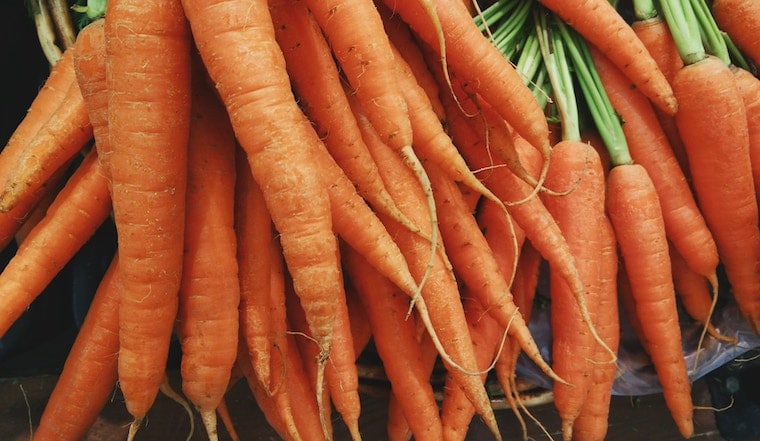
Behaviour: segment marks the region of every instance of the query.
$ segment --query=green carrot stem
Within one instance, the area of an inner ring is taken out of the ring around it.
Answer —
[[[681,58],[686,65],[692,64],[701,60],[707,56],[701,36],[700,29],[695,13],[692,8],[689,0],[665,0],[660,2],[660,6],[662,10],[662,14],[671,32]]]

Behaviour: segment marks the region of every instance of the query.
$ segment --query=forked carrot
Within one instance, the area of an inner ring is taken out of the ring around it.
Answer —
[[[0,275],[0,336],[4,335],[9,328],[62,269],[65,265],[106,219],[111,209],[111,202],[105,177],[100,172],[94,149],[85,159],[53,201],[45,216],[29,233]]]
[[[210,76],[227,108],[238,141],[247,154],[253,175],[262,190],[275,227],[279,233],[285,259],[297,293],[305,310],[313,337],[320,347],[319,372],[316,388],[318,400],[322,397],[324,365],[329,357],[335,309],[342,289],[337,240],[333,230],[328,192],[322,181],[319,170],[313,163],[311,154],[321,142],[310,123],[301,111],[293,96],[284,58],[276,40],[267,2],[260,0],[253,3],[246,1],[205,2],[196,0],[183,0],[185,15],[189,21],[195,42]],[[241,68],[250,70],[253,74],[242,76],[237,74]],[[215,51],[220,45],[229,49],[222,54]]]
[[[128,436],[131,441],[154,401],[164,376],[178,305],[178,294],[182,271],[187,147],[190,117],[190,34],[179,0],[146,5],[129,0],[117,0],[108,2],[105,26],[108,99],[108,113],[113,214],[117,232],[120,269],[118,273],[122,291],[119,319],[120,323],[119,380],[128,411],[134,418]],[[144,117],[149,110],[151,118]]]

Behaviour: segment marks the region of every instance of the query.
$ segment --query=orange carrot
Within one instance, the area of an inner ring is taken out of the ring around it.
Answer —
[[[230,372],[237,355],[237,346],[240,291],[234,218],[235,160],[236,143],[225,109],[206,81],[202,68],[198,64],[194,70],[190,140],[188,147],[188,175],[187,179],[183,269],[179,293],[178,334],[182,349],[181,370],[183,392],[199,411],[208,436],[212,441],[217,439],[216,409],[222,400],[230,379]]]
[[[70,86],[61,104],[25,148],[23,153],[17,159],[12,173],[9,174],[0,195],[0,211],[8,211],[25,198],[33,198],[40,188],[47,184],[55,173],[65,167],[85,146],[92,137],[92,129],[82,95],[77,83],[73,82]]]
[[[433,266],[429,266],[429,242],[409,232],[401,231],[399,227],[390,222],[385,225],[394,236],[408,262],[414,276],[420,278],[427,274],[427,279],[422,289],[422,298],[425,302],[436,334],[443,346],[444,352],[459,366],[455,367],[448,361],[449,371],[463,389],[496,438],[500,438],[490,402],[480,381],[473,373],[478,371],[471,342],[460,337],[468,332],[456,282],[446,265],[440,253],[433,254]],[[403,211],[427,234],[433,234],[429,230],[429,212],[423,209],[425,197],[421,187],[413,184],[416,180],[410,175],[411,171],[400,162],[401,158],[386,146],[368,144],[371,152],[378,164],[389,191],[399,207]]]
[[[95,152],[92,151],[73,174],[49,208],[45,216],[30,232],[0,275],[0,336],[4,335],[8,329],[21,315],[105,220],[111,210],[111,203],[105,178],[100,173]]]
[[[285,61],[277,43],[267,3],[263,1],[204,2],[195,0],[183,0],[184,11],[190,23],[194,40],[206,67],[227,109],[238,141],[247,154],[253,175],[262,190],[275,227],[279,233],[285,259],[294,281],[295,290],[304,307],[313,338],[318,342],[321,352],[316,398],[322,399],[324,365],[329,356],[335,311],[342,288],[337,241],[333,231],[328,193],[310,153],[320,146],[319,138],[293,97]],[[255,74],[239,75],[240,69],[246,69]],[[216,52],[219,47],[228,48],[222,53]]]
[[[652,108],[648,101],[610,60],[593,47],[590,48],[596,69],[611,103],[624,122],[622,126],[631,156],[634,161],[643,165],[656,188],[665,224],[667,237],[695,271],[717,286],[716,269],[719,261],[717,248],[715,241],[695,200],[693,194]]]
[[[727,65],[715,57],[709,56],[701,60],[687,65],[676,74],[672,85],[683,108],[675,117],[687,151],[693,183],[699,205],[716,241],[720,258],[725,268],[733,294],[744,316],[756,332],[760,333],[760,298],[757,294],[760,290],[760,231],[758,227],[758,208],[750,163],[749,140],[746,112],[733,75]]]
[[[760,50],[756,43],[756,36],[760,29],[760,6],[757,2],[744,0],[716,0],[712,2],[712,12],[716,22],[721,29],[725,31],[738,48],[744,52],[756,63],[760,63]]]
[[[604,244],[599,232],[605,219],[604,194],[604,176],[599,155],[590,145],[578,141],[564,140],[553,146],[547,184],[553,188],[574,188],[564,196],[544,196],[543,201],[558,224],[571,249],[583,283],[590,314],[595,316],[600,296],[600,276],[602,251]],[[559,376],[568,381],[570,385],[561,383],[554,386],[554,401],[562,421],[562,435],[564,440],[571,441],[573,434],[573,425],[587,398],[591,384],[590,380],[595,367],[590,362],[596,348],[593,336],[589,333],[569,285],[565,283],[561,274],[550,265],[550,287],[552,330],[552,365]]]
[[[118,260],[115,256],[101,281],[90,305],[84,321],[70,350],[62,371],[48,400],[33,438],[38,441],[55,440],[77,440],[83,438],[113,393],[117,380],[118,318],[119,293],[113,282]]]
[[[376,209],[384,212],[416,231],[417,227],[410,224],[394,205],[362,140],[345,95],[344,85],[330,47],[317,23],[303,1],[281,0],[268,4],[275,27],[277,41],[283,49],[289,76],[306,115],[314,122],[316,130],[330,153],[356,187],[358,192]]]
[[[731,66],[731,71],[733,72],[738,90],[742,97],[744,104],[750,141],[750,159],[752,170],[754,185],[756,189],[760,188],[760,80],[747,70],[736,66]],[[756,192],[756,199],[760,202],[760,194]]]
[[[271,346],[270,335],[271,331],[270,294],[271,289],[272,253],[257,251],[264,247],[270,247],[273,234],[271,218],[265,204],[262,193],[252,176],[244,151],[238,148],[236,152],[236,181],[235,230],[237,237],[240,295],[240,327],[245,336],[251,368],[263,388],[271,393],[276,389],[275,384],[278,380],[272,379],[270,374]]]
[[[635,314],[650,348],[650,355],[662,387],[665,400],[675,423],[682,435],[688,438],[693,434],[691,387],[684,359],[669,256],[664,224],[656,190],[644,167],[637,164],[622,164],[611,169],[607,182],[606,205],[620,249],[635,305]]]
[[[448,62],[453,72],[463,77],[468,88],[482,96],[484,100],[494,106],[502,117],[532,144],[538,147],[548,146],[548,126],[542,110],[521,77],[509,62],[478,29],[465,6],[458,0],[435,0],[435,9],[441,28],[437,29],[421,2],[400,2],[393,0],[384,0],[385,4],[399,15],[422,40]],[[439,29],[445,36],[445,54],[440,52]]]
[[[108,2],[105,27],[108,99],[109,142],[111,149],[111,183],[114,219],[117,231],[120,268],[119,277],[123,289],[120,310],[119,381],[129,413],[134,417],[128,437],[132,439],[155,399],[165,371],[171,337],[178,306],[178,294],[182,270],[187,147],[190,117],[190,34],[179,1],[139,4],[129,0]]]
[[[110,157],[107,104],[108,104],[108,91],[106,87],[106,53],[104,28],[105,22],[102,18],[91,23],[79,32],[74,50],[74,67],[77,80],[93,130],[93,136],[95,140],[95,146],[99,153],[98,157],[103,165],[103,170],[108,173],[109,167],[107,163]]]
[[[395,394],[402,394],[405,398],[397,400],[410,430],[417,440],[438,440],[442,438],[441,424],[428,373],[424,367],[419,345],[417,341],[414,320],[407,319],[408,301],[407,296],[369,265],[363,257],[350,247],[344,247],[343,252],[345,268],[365,309],[373,333],[376,350],[383,363],[383,368]]]
[[[626,74],[642,93],[650,99],[657,107],[670,114],[674,114],[678,106],[669,83],[646,48],[629,25],[608,0],[539,0],[543,5],[554,12],[586,39],[590,43],[595,46]]]

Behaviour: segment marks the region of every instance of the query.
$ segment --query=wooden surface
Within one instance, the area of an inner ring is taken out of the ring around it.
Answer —
[[[57,377],[52,375],[0,379],[0,438],[7,441],[26,441],[38,420]],[[634,441],[647,440],[670,441],[683,440],[671,421],[660,394],[637,397],[612,397],[608,439],[612,441]],[[135,441],[162,441],[185,440],[189,432],[189,417],[181,407],[164,396],[160,395]],[[280,440],[277,434],[268,426],[244,383],[240,382],[230,392],[227,399],[236,428],[242,440]],[[130,420],[117,391],[86,438],[87,441],[123,440]],[[364,441],[379,441],[385,439],[386,399],[378,395],[364,394],[361,427]],[[701,441],[724,441],[716,429],[712,410],[696,410],[695,415],[696,434],[693,439]],[[554,439],[562,439],[558,435],[559,420],[551,403],[530,408],[534,416],[546,426]],[[497,413],[505,440],[523,439],[511,410],[499,409]],[[476,418],[471,425],[467,440],[489,440],[494,438]],[[703,381],[697,381],[693,389],[695,405],[709,406],[711,400]],[[335,418],[335,441],[349,440],[347,432],[340,422]],[[536,441],[551,439],[540,431],[536,425],[530,424],[529,433]],[[191,440],[207,440],[201,427],[197,427]],[[230,440],[224,429],[220,427],[220,440]],[[175,374],[171,380],[179,391],[178,378]]]

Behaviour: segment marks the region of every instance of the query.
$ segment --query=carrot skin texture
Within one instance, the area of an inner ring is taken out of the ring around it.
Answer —
[[[635,305],[635,314],[638,318],[641,330],[649,348],[650,355],[662,387],[665,400],[674,421],[682,435],[688,438],[693,434],[691,387],[684,359],[670,262],[664,224],[656,191],[644,168],[637,164],[615,166],[610,172],[607,180],[606,205],[620,249]]]
[[[34,434],[34,441],[58,440],[81,440],[94,422],[112,394],[117,382],[118,326],[119,293],[113,282],[118,258],[114,257],[109,267],[100,282],[86,316],[67,358],[62,371],[49,398]]]
[[[746,53],[755,63],[760,63],[760,49],[757,44],[757,36],[760,31],[760,5],[756,2],[752,1],[734,0],[717,0],[712,2],[712,12],[716,22],[721,29],[726,32],[739,49]]]
[[[742,97],[744,104],[750,141],[750,159],[753,176],[753,180],[755,188],[760,188],[760,80],[750,72],[737,66],[732,66],[731,69],[734,75],[738,89]],[[760,202],[760,194],[755,197]]]
[[[758,208],[750,161],[748,125],[743,102],[729,67],[715,57],[709,57],[681,69],[674,78],[673,88],[683,108],[675,117],[688,154],[692,180],[698,203],[717,243],[719,255],[725,269],[735,299],[740,309],[756,333],[760,333],[760,253],[760,231],[758,227]]]
[[[164,376],[170,341],[178,308],[178,296],[182,265],[187,149],[190,115],[190,35],[179,1],[154,2],[149,8],[142,2],[116,0],[108,3],[105,31],[106,35],[109,138],[111,148],[111,186],[120,265],[119,278],[123,289],[120,308],[119,380],[128,410],[135,418],[133,429],[137,428],[154,401]]]
[[[0,336],[4,335],[8,329],[21,315],[106,219],[111,209],[111,202],[105,177],[99,171],[95,152],[93,151],[88,156],[58,195],[49,208],[45,216],[31,231],[0,275]]]

